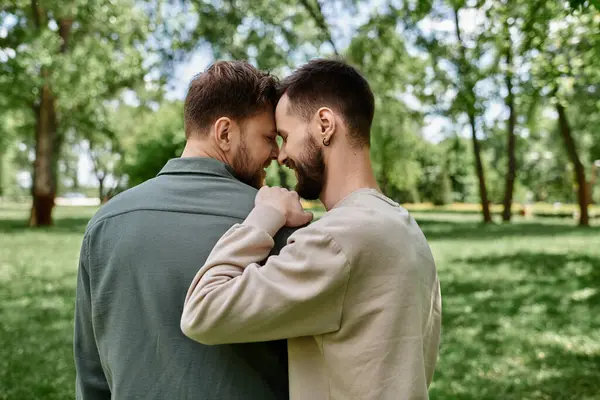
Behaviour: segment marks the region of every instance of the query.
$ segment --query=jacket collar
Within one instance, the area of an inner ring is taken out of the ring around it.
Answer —
[[[237,179],[231,167],[220,161],[209,157],[182,157],[169,160],[157,175],[192,174],[215,175],[228,178]]]

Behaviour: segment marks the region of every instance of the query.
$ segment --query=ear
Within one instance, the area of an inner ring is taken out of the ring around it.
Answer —
[[[326,143],[331,142],[333,136],[336,130],[336,123],[335,116],[332,110],[326,107],[321,107],[317,112],[317,121],[319,128],[319,133],[322,140]]]
[[[221,117],[214,123],[213,128],[214,128],[213,137],[218,147],[223,151],[228,151],[231,149],[232,145],[233,130],[235,129],[235,124],[230,118],[226,117]]]

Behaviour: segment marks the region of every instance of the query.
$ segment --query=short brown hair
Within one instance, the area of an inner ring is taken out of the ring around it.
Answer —
[[[346,124],[351,144],[358,146],[370,146],[370,131],[374,115],[374,96],[367,81],[357,69],[340,60],[314,59],[298,69],[282,81],[279,90],[280,95],[287,94],[290,102],[290,108],[288,112],[296,112],[305,120],[309,120],[320,107],[330,107],[341,113]]]
[[[227,117],[241,121],[267,110],[275,108],[278,99],[277,94],[277,79],[268,73],[260,71],[247,62],[243,61],[219,61],[209,66],[203,73],[199,74],[191,81],[184,105],[184,111],[185,133],[187,138],[194,132],[207,133],[211,126],[218,118]]]

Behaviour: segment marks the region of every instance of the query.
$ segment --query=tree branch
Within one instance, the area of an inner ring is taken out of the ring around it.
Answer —
[[[468,107],[467,112],[469,114],[475,114],[476,104],[476,98],[474,90],[474,84],[470,75],[471,69],[466,53],[466,47],[464,42],[462,36],[459,24],[459,8],[453,8],[453,14],[456,32],[457,40],[459,44],[460,58],[458,61],[458,69],[461,76],[462,88],[459,88],[459,92],[467,102],[466,106]]]
[[[465,64],[467,60],[466,56],[466,52],[465,45],[463,41],[459,23],[459,9],[454,7],[453,12],[454,21],[457,39],[458,43],[459,43],[460,55],[459,69],[463,75],[466,72]]]
[[[327,42],[330,43],[333,48],[335,54],[338,56],[340,55],[334,42],[331,33],[330,29],[325,19],[322,11],[322,7],[319,0],[315,0],[316,5],[316,9],[311,6],[308,0],[300,0],[301,5],[302,4],[316,24],[317,26],[326,37]]]
[[[68,18],[58,20],[59,30],[59,34],[62,40],[61,47],[61,52],[63,53],[67,52],[73,20]]]
[[[31,4],[32,8],[33,18],[36,29],[40,29],[42,25],[42,10],[39,6],[39,0],[31,0]]]
[[[523,26],[523,32],[527,32],[532,29],[537,17],[545,2],[545,0],[541,0],[536,2],[532,9],[531,13],[529,17]],[[526,35],[525,41],[521,45],[520,53],[523,54],[528,51],[535,36],[531,34]],[[541,36],[542,44],[546,40],[547,36]]]

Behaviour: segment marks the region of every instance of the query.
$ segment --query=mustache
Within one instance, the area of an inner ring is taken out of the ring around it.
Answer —
[[[289,159],[282,164],[285,166],[290,169],[294,170],[296,169],[296,165],[293,160]]]

